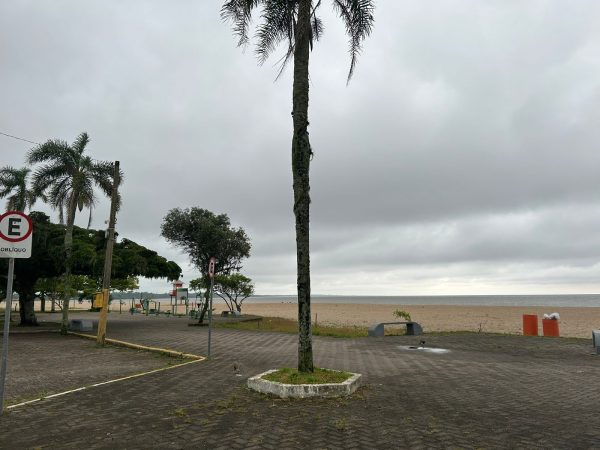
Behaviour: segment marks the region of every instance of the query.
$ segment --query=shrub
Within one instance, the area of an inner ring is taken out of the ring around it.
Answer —
[[[396,309],[393,313],[394,316],[401,319],[405,319],[407,321],[411,321],[411,318],[410,313],[407,312],[407,311]]]

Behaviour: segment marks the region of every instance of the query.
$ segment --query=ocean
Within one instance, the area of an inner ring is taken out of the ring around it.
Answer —
[[[600,294],[575,294],[571,295],[475,295],[463,296],[459,295],[453,296],[358,296],[326,295],[313,295],[311,299],[312,303],[365,304],[404,305],[444,305],[489,306],[537,306],[560,307],[600,307]],[[245,300],[246,303],[295,303],[297,298],[295,295],[255,295]],[[149,298],[153,301],[159,301],[161,305],[170,304],[170,298],[164,294],[150,294],[144,293],[144,298]],[[121,295],[124,300],[141,297],[139,293]],[[223,303],[218,297],[214,296],[214,303]],[[195,302],[195,296],[191,295],[190,300]]]
[[[566,307],[570,306],[577,307],[600,307],[600,295],[596,294],[580,295],[483,295],[461,296],[350,296],[328,295],[316,295],[311,298],[312,303],[335,303],[358,304],[423,305],[507,306],[545,306]],[[245,301],[250,301],[267,303],[296,302],[296,296],[254,296]]]

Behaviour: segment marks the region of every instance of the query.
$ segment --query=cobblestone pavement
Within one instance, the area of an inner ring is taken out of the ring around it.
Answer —
[[[213,335],[213,359],[138,379],[86,390],[11,411],[2,418],[0,426],[0,448],[8,448],[268,448],[338,449],[372,448],[600,448],[600,426],[598,421],[600,357],[593,355],[590,340],[558,339],[495,335],[457,334],[424,336],[427,347],[448,348],[449,353],[437,354],[404,348],[418,343],[420,337],[396,337],[352,339],[314,338],[315,360],[317,366],[349,370],[364,374],[365,386],[350,398],[334,400],[280,400],[246,390],[245,378],[273,367],[296,365],[296,339],[294,335],[215,329]],[[205,355],[207,328],[188,327],[186,319],[111,315],[108,335],[113,338]],[[241,377],[234,372],[234,364],[241,368]]]
[[[84,386],[163,367],[182,362],[182,360],[161,355],[156,353],[110,346],[102,348],[96,346],[95,342],[74,336],[62,336],[57,333],[48,332],[42,333],[37,332],[27,333],[22,329],[18,329],[16,333],[11,333],[9,341],[9,355],[5,399],[9,404],[13,404]]]

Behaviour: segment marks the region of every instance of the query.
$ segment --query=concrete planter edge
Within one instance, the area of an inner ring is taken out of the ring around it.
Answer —
[[[248,388],[261,393],[274,395],[282,398],[286,398],[335,397],[348,396],[355,392],[362,383],[362,375],[357,373],[351,373],[352,376],[347,380],[341,383],[315,384],[285,384],[277,382],[265,380],[262,377],[278,370],[279,369],[272,369],[247,379],[247,384]]]

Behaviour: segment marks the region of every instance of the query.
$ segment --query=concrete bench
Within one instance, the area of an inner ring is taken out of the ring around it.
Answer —
[[[596,351],[596,353],[600,355],[600,330],[593,330],[592,332],[592,336],[593,346],[595,347]]]
[[[73,319],[71,320],[70,321],[69,328],[74,331],[92,331],[93,328],[93,324],[91,320],[79,319]]]
[[[394,322],[380,323],[372,325],[368,330],[368,337],[384,337],[384,325],[406,325],[406,335],[422,335],[423,331],[421,325],[416,322],[408,321],[402,322]]]

